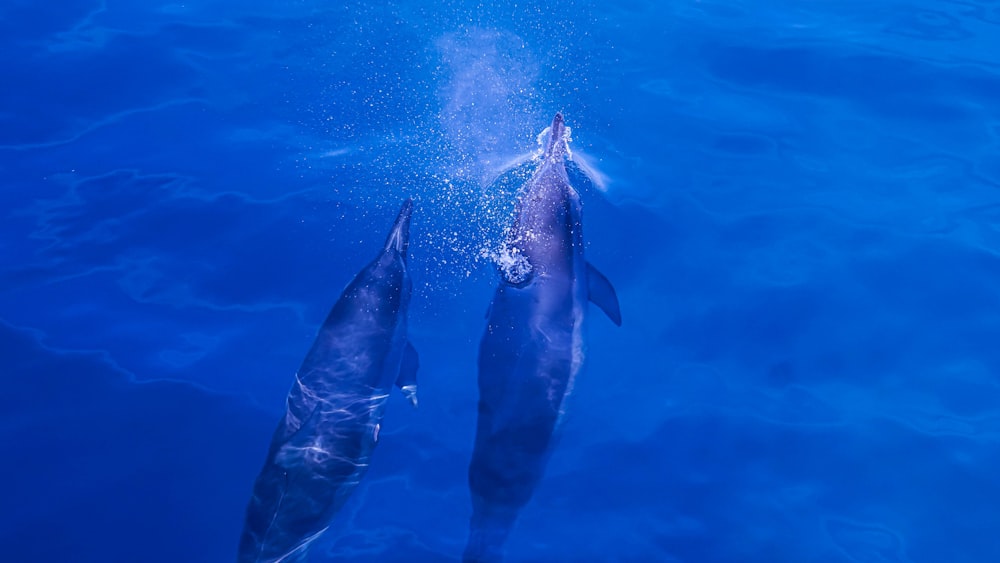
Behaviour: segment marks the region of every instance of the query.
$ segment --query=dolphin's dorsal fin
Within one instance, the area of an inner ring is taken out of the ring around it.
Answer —
[[[609,318],[615,325],[620,326],[622,321],[619,302],[614,288],[608,279],[599,271],[588,262],[587,269],[588,299],[600,308]]]
[[[395,383],[414,407],[417,407],[417,384],[416,373],[419,367],[419,358],[417,352],[410,342],[406,342],[401,363],[400,372]]]

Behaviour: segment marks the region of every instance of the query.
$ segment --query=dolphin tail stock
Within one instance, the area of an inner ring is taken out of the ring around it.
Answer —
[[[326,529],[322,530],[301,542],[290,551],[280,555],[265,553],[271,540],[276,538],[272,535],[274,531],[274,519],[281,510],[287,495],[289,484],[289,474],[285,469],[277,464],[268,464],[265,467],[264,471],[258,479],[257,486],[266,478],[271,486],[279,489],[278,499],[272,509],[264,512],[263,517],[270,513],[270,518],[260,537],[245,528],[240,541],[238,559],[238,563],[304,563],[305,552],[308,544]],[[251,507],[261,499],[255,494],[251,499]],[[248,519],[251,512],[248,507]]]
[[[407,342],[404,351],[399,374],[395,383],[400,389],[406,398],[410,401],[414,408],[418,407],[417,392],[417,382],[416,373],[419,367],[419,357],[415,349],[410,342]]]
[[[307,549],[303,549],[286,556],[281,559],[277,560],[276,563],[307,563],[308,559],[308,555],[309,551]]]
[[[604,312],[616,326],[621,326],[622,322],[619,301],[614,287],[604,274],[599,271],[591,264],[587,261],[587,275],[588,299]]]
[[[310,545],[329,528],[326,527],[307,538],[290,552],[273,561],[273,563],[306,563],[309,559],[308,555]]]
[[[473,512],[469,521],[469,533],[467,543],[462,558],[462,563],[501,563],[505,555],[505,545],[517,519],[519,510],[527,501],[527,497],[521,494],[494,496],[492,491],[489,499],[476,492],[472,493]]]
[[[462,563],[501,563],[504,556],[504,545],[510,532],[510,527],[502,525],[491,525],[484,522],[476,522],[477,518],[474,515],[472,528],[470,532],[468,542],[462,556]]]
[[[411,198],[407,198],[404,202],[399,212],[392,228],[387,238],[384,248],[385,251],[394,250],[405,257],[408,249],[410,220],[413,208],[413,203]]]
[[[492,535],[482,531],[473,532],[462,556],[462,563],[500,563],[503,559],[503,552],[502,545],[504,540],[490,537],[488,536]]]

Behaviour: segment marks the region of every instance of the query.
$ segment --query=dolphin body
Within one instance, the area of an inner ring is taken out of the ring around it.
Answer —
[[[520,509],[528,502],[544,472],[564,398],[568,395],[583,360],[582,323],[588,299],[605,312],[617,326],[621,321],[618,299],[610,281],[585,261],[580,198],[567,176],[568,134],[562,115],[556,113],[540,163],[517,197],[513,226],[507,232],[499,262],[501,278],[488,314],[488,325],[480,343],[478,367],[479,401],[477,431],[468,475],[473,507],[469,538],[463,557],[465,563],[501,561],[504,543]]]
[[[416,372],[419,359],[407,339],[406,320],[412,285],[407,270],[407,254],[412,201],[406,200],[380,254],[352,280],[333,307],[297,373],[287,399],[287,410],[273,435],[266,461],[255,483],[247,511],[238,554],[239,563],[289,562],[304,560],[307,545],[322,533],[367,471],[370,456],[378,440],[380,425],[388,395],[394,382],[416,407]]]

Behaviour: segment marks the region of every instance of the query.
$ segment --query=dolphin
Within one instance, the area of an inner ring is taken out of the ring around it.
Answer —
[[[502,561],[503,545],[521,508],[528,502],[544,472],[564,403],[583,361],[582,326],[588,300],[598,305],[616,325],[622,324],[617,294],[607,278],[585,260],[580,198],[567,173],[569,131],[560,112],[556,114],[550,127],[548,139],[535,170],[516,195],[513,225],[507,230],[498,261],[500,278],[490,307],[487,326],[480,344],[478,363],[479,404],[475,444],[468,475],[473,508],[468,542],[463,557],[465,563]]]
[[[407,268],[407,257],[412,201],[408,199],[403,205],[380,254],[355,276],[331,310],[297,373],[286,400],[287,409],[272,438],[264,465],[256,480],[246,513],[238,554],[238,563],[269,563],[301,561],[309,544],[324,532],[365,473],[378,440],[385,404],[394,383],[416,407],[416,372],[420,361],[407,338],[407,311],[412,288]]]

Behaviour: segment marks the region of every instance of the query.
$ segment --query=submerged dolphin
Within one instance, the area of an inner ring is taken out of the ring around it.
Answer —
[[[288,562],[302,559],[308,544],[325,531],[334,514],[339,510],[367,470],[369,457],[378,440],[381,420],[388,395],[394,382],[416,407],[416,385],[417,355],[407,339],[406,320],[412,285],[407,270],[407,254],[412,201],[405,201],[381,253],[352,280],[330,312],[298,372],[287,398],[287,412],[273,435],[267,458],[254,486],[239,547],[239,563]]]
[[[469,538],[463,558],[467,562],[493,562],[501,560],[503,545],[520,509],[528,502],[544,471],[560,412],[582,362],[582,323],[588,299],[602,309],[617,326],[621,321],[618,299],[609,281],[585,261],[579,194],[569,182],[566,167],[568,133],[561,114],[556,114],[550,129],[550,135],[537,169],[518,194],[513,227],[508,230],[500,258],[501,281],[495,292],[479,351],[478,384],[480,393],[476,438],[469,470],[469,481],[473,506]]]

